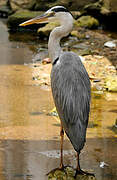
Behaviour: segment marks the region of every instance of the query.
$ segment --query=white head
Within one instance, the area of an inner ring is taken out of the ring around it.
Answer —
[[[60,26],[53,29],[51,33],[50,34],[48,45],[49,55],[53,62],[57,57],[59,57],[62,51],[59,43],[60,43],[61,38],[66,36],[71,32],[73,25],[73,18],[71,14],[65,7],[61,6],[56,6],[54,7],[53,7],[44,13],[43,15],[39,16],[36,17],[21,24],[19,25],[21,26],[25,26],[27,25],[36,23],[37,24],[42,23],[46,23],[50,22],[57,21],[60,23]]]
[[[55,21],[55,20],[60,22],[61,24],[66,22],[66,24],[69,20],[73,22],[73,18],[71,14],[65,7],[61,6],[57,6],[53,7],[46,12],[44,13],[47,14],[49,13],[50,14],[50,18],[48,19],[50,23],[50,21]]]

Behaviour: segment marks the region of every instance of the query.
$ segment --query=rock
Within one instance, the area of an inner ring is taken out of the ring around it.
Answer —
[[[74,177],[75,175],[75,170],[71,167],[67,166],[69,167],[66,167],[65,171],[68,177]]]
[[[47,24],[43,27],[38,29],[38,33],[41,38],[48,37],[51,31],[56,27],[60,25],[58,22],[51,22]],[[85,38],[85,34],[81,33],[80,34],[77,30],[73,30],[71,33],[71,35],[77,37],[79,39],[84,39]],[[76,27],[77,26],[78,28],[78,24],[77,21],[74,21],[74,26]]]
[[[112,13],[117,13],[117,0],[103,0],[102,3],[101,9],[101,13],[104,14],[108,15]]]
[[[7,0],[7,2],[0,5],[0,17],[7,17],[13,13],[13,9],[12,11],[11,5],[9,0]]]
[[[51,63],[51,59],[49,58],[45,58],[42,60],[42,64],[46,64]]]
[[[84,6],[84,10],[89,11],[91,11],[89,12],[96,10],[94,11],[99,12],[101,8],[101,1],[99,0],[94,3],[88,3]]]
[[[70,10],[70,11],[74,10],[72,11],[78,11],[79,9],[83,9],[84,6],[90,3],[94,3],[99,0],[69,0],[71,1],[65,0],[53,0],[49,1],[51,0],[46,0],[44,4],[43,1],[44,0],[32,0],[30,4],[30,9],[33,10],[42,10],[44,11],[50,8],[51,7],[59,5],[64,6]]]
[[[29,9],[34,11],[37,10],[41,11],[45,11],[50,8],[57,5],[62,5],[69,9],[70,10],[75,18],[76,19],[80,16],[84,14],[88,14],[92,16],[84,16],[80,17],[77,21],[77,26],[92,28],[95,28],[99,26],[99,22],[97,19],[93,18],[93,16],[98,18],[99,19],[101,24],[105,25],[108,27],[110,27],[110,21],[111,23],[111,27],[116,27],[116,23],[117,13],[117,1],[115,0],[73,0],[69,1],[65,0],[50,0],[52,1],[46,0],[44,4],[43,0],[16,0],[11,0],[11,6],[13,10],[14,11],[18,10],[22,8],[25,9]]]
[[[13,11],[16,11],[23,8],[24,9],[28,9],[29,7],[30,2],[31,4],[31,0],[0,0],[0,6],[5,5],[7,5],[5,3],[9,4],[10,1],[10,5]]]
[[[39,36],[43,38],[44,37],[48,37],[51,31],[57,26],[59,26],[59,23],[55,22],[51,22],[47,24],[43,27],[38,29],[38,32]]]
[[[84,39],[85,38],[85,34],[83,34],[77,31],[78,30],[73,30],[70,34],[73,36],[77,37],[79,39]]]
[[[56,110],[56,107],[55,107],[47,114],[50,116],[54,116],[58,117],[58,114]]]
[[[16,28],[20,25],[19,24],[25,21],[35,17],[42,14],[44,12],[34,12],[27,10],[20,10],[18,11],[12,15],[8,17],[8,27],[11,29],[18,29]],[[35,25],[38,26],[39,28],[39,25]],[[26,28],[25,26],[24,28]],[[33,27],[34,29],[34,26]]]
[[[116,93],[117,89],[117,80],[116,69],[112,65],[109,59],[106,58],[102,56],[92,55],[94,56],[89,55],[87,56],[85,56],[85,61],[83,63],[85,67],[86,68],[89,75],[89,77],[96,79],[98,79],[101,81],[99,82],[91,81],[91,85],[94,91],[95,90],[99,90],[104,91],[102,90],[115,91]]]
[[[33,63],[36,62],[40,62],[44,59],[48,57],[48,50],[45,48],[40,48],[39,52],[35,55],[34,56],[32,59]],[[41,49],[42,49],[42,50],[41,51]]]
[[[108,15],[113,13],[117,13],[117,1],[115,0],[99,0],[94,3],[93,2],[89,3],[86,4],[83,9],[87,12],[96,13],[96,12],[104,15]]]
[[[10,3],[13,11],[16,11],[23,8],[24,9],[28,9],[29,7],[30,0],[16,0],[18,1],[14,0],[10,0]]]
[[[103,44],[105,45],[103,46],[111,48],[116,47],[116,43],[113,41],[109,41]]]
[[[90,28],[90,29],[95,28],[99,26],[99,21],[93,17],[91,16],[82,16],[76,21],[76,25],[79,27],[83,27]]]
[[[104,168],[104,166],[110,166],[108,164],[102,161],[101,163],[100,161],[100,168]]]
[[[77,10],[84,11],[96,11],[103,13],[101,14],[106,14],[114,12],[117,13],[117,1],[115,0],[69,0],[71,1],[65,0],[50,0],[52,1],[46,0],[45,2],[45,4],[43,0],[10,0],[12,8],[14,11],[18,10],[22,8],[27,9],[34,10],[38,11],[36,10],[44,11],[54,6],[59,5],[65,6],[67,8],[71,11],[79,11]],[[0,5],[2,5],[4,4],[4,0],[1,0]]]
[[[4,5],[0,7],[0,16],[3,17],[7,17],[13,13],[12,9],[5,5]]]
[[[31,0],[28,7],[29,10],[33,10],[34,11],[36,3],[36,0]]]
[[[72,16],[73,14],[74,19],[78,19],[78,17],[79,17],[84,13],[82,12],[81,12],[77,10],[78,11],[71,11]]]
[[[92,176],[81,175],[77,175],[77,176],[78,177],[74,178],[75,172],[75,170],[71,167],[67,166],[69,167],[65,167],[65,169],[63,170],[56,169],[51,171],[48,175],[48,180],[55,180],[53,179],[57,180],[55,179],[62,180],[75,180],[75,179],[78,180],[96,180],[96,178]]]

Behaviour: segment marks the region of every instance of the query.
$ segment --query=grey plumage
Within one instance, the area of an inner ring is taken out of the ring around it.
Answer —
[[[86,129],[87,127],[90,108],[90,81],[87,73],[84,66],[81,61],[80,59],[75,53],[71,52],[65,52],[60,56],[58,61],[60,61],[53,65],[51,75],[51,82],[52,92],[57,111],[61,120],[63,127],[75,150],[78,152],[83,148],[85,142],[86,134]]]

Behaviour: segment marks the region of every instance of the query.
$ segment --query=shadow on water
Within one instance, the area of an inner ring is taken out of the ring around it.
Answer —
[[[36,52],[39,46],[30,42],[20,42],[17,40],[14,41],[10,35],[10,42],[9,37],[5,24],[0,21],[0,55],[1,53],[0,62],[1,66],[0,67],[0,180],[47,180],[46,174],[51,170],[59,166],[60,149],[59,134],[59,121],[56,117],[48,116],[48,112],[54,107],[51,92],[43,90],[32,78],[33,77],[34,69],[22,64],[31,62],[36,48]],[[87,142],[81,154],[81,167],[85,170],[90,171],[94,171],[97,180],[117,180],[117,134],[113,127],[116,128],[117,111],[116,94],[112,93],[104,93],[103,95],[92,93],[92,100],[90,120],[87,132]],[[66,136],[65,138],[64,145],[64,164],[73,166],[75,169],[76,163],[76,154]]]

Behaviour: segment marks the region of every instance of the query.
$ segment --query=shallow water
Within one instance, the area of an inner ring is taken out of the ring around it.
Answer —
[[[31,41],[27,42],[22,42],[14,39],[9,36],[5,23],[0,21],[0,73],[0,180],[46,180],[47,178],[46,174],[51,170],[59,166],[59,159],[60,155],[59,151],[60,147],[59,136],[59,120],[55,117],[49,116],[48,113],[54,106],[52,98],[51,91],[45,90],[38,85],[38,82],[32,79],[36,69],[29,66],[24,66],[24,63],[30,63],[38,50],[38,46],[37,41],[34,45]],[[93,171],[95,173],[97,180],[117,180],[117,129],[115,124],[117,117],[117,95],[113,93],[109,93],[99,94],[94,92],[92,95],[92,101],[89,125],[87,132],[87,142],[81,154],[81,167],[86,170]],[[65,137],[64,146],[64,163],[75,167],[76,163],[76,155],[67,137]]]

